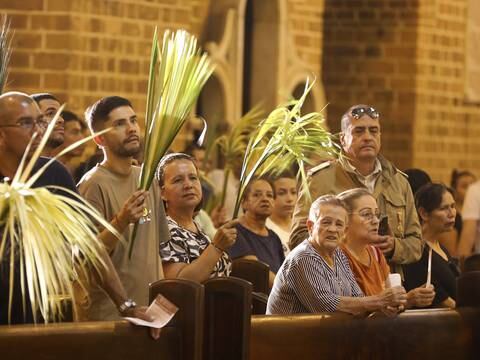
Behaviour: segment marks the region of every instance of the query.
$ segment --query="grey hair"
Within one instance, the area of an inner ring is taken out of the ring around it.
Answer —
[[[369,196],[373,197],[372,193],[367,190],[368,189],[362,188],[353,188],[355,189],[350,189],[342,192],[336,196],[345,203],[346,209],[348,213],[352,213],[354,211],[355,205],[356,200],[364,196]]]
[[[344,202],[336,196],[334,195],[323,195],[316,199],[312,204],[310,208],[309,215],[309,220],[314,222],[318,219],[320,211],[320,208],[325,205],[328,205],[340,207],[344,209],[348,212],[348,210]]]
[[[353,110],[357,108],[363,108],[361,107],[367,108],[371,107],[371,106],[364,104],[357,104],[352,106],[342,115],[341,120],[341,132],[345,132],[351,122],[352,118],[352,114],[351,116],[352,110]]]

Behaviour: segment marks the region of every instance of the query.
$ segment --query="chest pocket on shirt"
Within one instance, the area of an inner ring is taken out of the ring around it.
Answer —
[[[406,205],[405,198],[400,194],[395,193],[395,194],[384,193],[383,196],[385,200],[385,211],[388,218],[389,226],[395,237],[404,238],[404,229],[406,210]]]

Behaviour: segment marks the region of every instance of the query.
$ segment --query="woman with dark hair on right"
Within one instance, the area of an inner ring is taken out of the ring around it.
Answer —
[[[422,227],[422,234],[425,245],[421,259],[416,263],[404,265],[405,285],[407,291],[417,287],[421,286],[427,282],[429,256],[430,249],[432,249],[431,266],[431,282],[434,286],[435,290],[435,297],[432,303],[432,307],[455,307],[456,293],[456,279],[459,274],[458,268],[452,260],[448,251],[439,242],[439,237],[446,232],[451,231],[454,225],[456,213],[455,201],[451,190],[442,184],[436,183],[431,183],[425,185],[419,189],[415,196],[415,201],[420,220]]]
[[[456,203],[457,214],[461,215],[461,210],[462,210],[465,197],[467,190],[470,185],[476,181],[476,178],[474,174],[467,170],[460,171],[454,168],[451,175],[451,183],[450,185],[454,192],[455,199]]]
[[[460,237],[462,232],[463,226],[462,211],[467,190],[471,184],[475,182],[476,178],[474,174],[467,170],[460,171],[453,169],[451,177],[451,188],[453,189],[456,205],[457,215],[455,221],[454,231],[453,232],[454,242],[451,242],[454,247],[450,246],[447,246],[448,249],[454,251],[450,251],[453,256],[458,256],[457,249],[459,245]],[[447,245],[443,241],[442,244]]]

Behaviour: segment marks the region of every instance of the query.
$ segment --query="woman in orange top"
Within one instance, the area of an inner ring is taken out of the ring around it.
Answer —
[[[379,249],[372,245],[378,236],[379,219],[380,213],[375,198],[365,189],[359,188],[345,191],[337,196],[344,201],[348,209],[349,217],[345,240],[342,245],[342,249],[348,257],[351,268],[360,287],[366,296],[375,295],[381,293],[388,285],[388,277],[390,270],[384,255]],[[425,307],[431,305],[435,294],[433,286],[416,288],[407,293],[407,307]]]

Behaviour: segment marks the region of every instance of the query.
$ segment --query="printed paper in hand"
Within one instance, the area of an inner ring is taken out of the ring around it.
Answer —
[[[154,328],[161,328],[165,326],[173,317],[178,310],[178,308],[163,296],[159,294],[149,307],[146,312],[146,314],[151,316],[154,320],[151,322],[146,321],[141,319],[129,317],[123,318],[136,325],[144,326]]]

